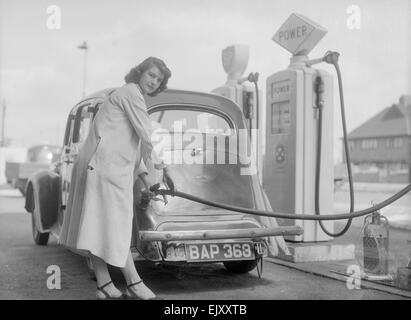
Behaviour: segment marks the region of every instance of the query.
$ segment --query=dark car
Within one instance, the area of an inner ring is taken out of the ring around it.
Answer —
[[[147,99],[148,111],[157,133],[156,147],[161,145],[164,159],[170,159],[170,173],[178,190],[216,202],[258,210],[270,210],[270,206],[259,182],[257,174],[243,174],[249,165],[240,160],[246,156],[234,148],[226,148],[228,143],[238,139],[241,130],[246,128],[245,119],[239,107],[231,100],[213,94],[176,90],[167,90],[158,95]],[[133,234],[131,244],[134,260],[142,259],[159,262],[187,263],[206,262],[223,262],[226,268],[233,272],[248,272],[256,266],[259,259],[267,255],[267,236],[280,234],[263,223],[261,217],[216,208],[193,202],[177,197],[168,197],[167,205],[159,201],[145,202],[142,196],[143,183],[137,178],[134,188],[134,207]],[[40,245],[47,245],[50,232],[58,239],[67,202],[73,162],[87,135],[90,125],[101,104],[114,89],[106,89],[88,97],[73,107],[68,117],[64,140],[64,147],[59,164],[54,171],[45,171],[37,173],[29,179],[25,206],[28,212],[32,213],[32,229],[35,242]],[[217,140],[223,143],[204,143]]]

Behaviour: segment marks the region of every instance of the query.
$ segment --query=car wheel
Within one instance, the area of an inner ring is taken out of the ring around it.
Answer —
[[[242,261],[229,261],[223,262],[223,263],[225,267],[229,272],[241,274],[250,272],[251,271],[257,266],[258,260],[244,260]]]
[[[32,217],[32,233],[34,241],[37,245],[46,246],[48,242],[49,238],[49,233],[40,233],[37,227],[34,215],[34,213],[31,213]]]

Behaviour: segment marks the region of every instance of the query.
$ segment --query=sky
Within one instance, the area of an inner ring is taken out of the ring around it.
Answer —
[[[0,0],[0,100],[6,104],[6,137],[11,138],[14,146],[26,146],[46,142],[61,145],[68,111],[82,98],[84,51],[77,48],[84,40],[88,42],[86,94],[110,87],[122,86],[126,72],[149,56],[156,56],[164,60],[173,72],[168,87],[208,92],[224,84],[226,79],[221,60],[221,50],[232,44],[244,44],[250,47],[250,59],[245,73],[260,72],[259,86],[264,91],[266,78],[272,74],[287,68],[291,54],[270,39],[291,13],[301,13],[325,28],[329,31],[310,53],[309,58],[321,57],[328,49],[340,52],[340,66],[343,79],[347,125],[349,132],[377,113],[398,101],[400,95],[411,94],[411,8],[409,0],[338,0],[334,1],[318,0],[309,1],[297,0],[176,0],[172,1],[160,0],[86,0],[47,0]],[[342,131],[336,77],[334,75],[334,119],[335,159],[340,160]],[[347,22],[352,14],[347,9],[353,5],[360,9],[360,28],[349,28]],[[50,29],[50,18],[55,11],[46,11],[56,5],[61,11],[61,24],[59,29]],[[335,75],[333,67],[322,64],[315,66]]]

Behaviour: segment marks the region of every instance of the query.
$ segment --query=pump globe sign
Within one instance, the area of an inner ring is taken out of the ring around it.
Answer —
[[[324,36],[327,32],[327,30],[308,18],[302,15],[293,13],[290,16],[279,29],[272,38],[272,40],[294,55],[307,55]]]

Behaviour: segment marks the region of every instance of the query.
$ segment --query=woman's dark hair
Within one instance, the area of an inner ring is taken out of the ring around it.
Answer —
[[[166,65],[162,60],[155,57],[149,57],[130,71],[125,77],[125,83],[133,83],[138,84],[143,73],[155,65],[162,73],[164,78],[157,90],[147,95],[154,96],[166,89],[167,89],[167,84],[168,80],[171,76],[171,72]]]

